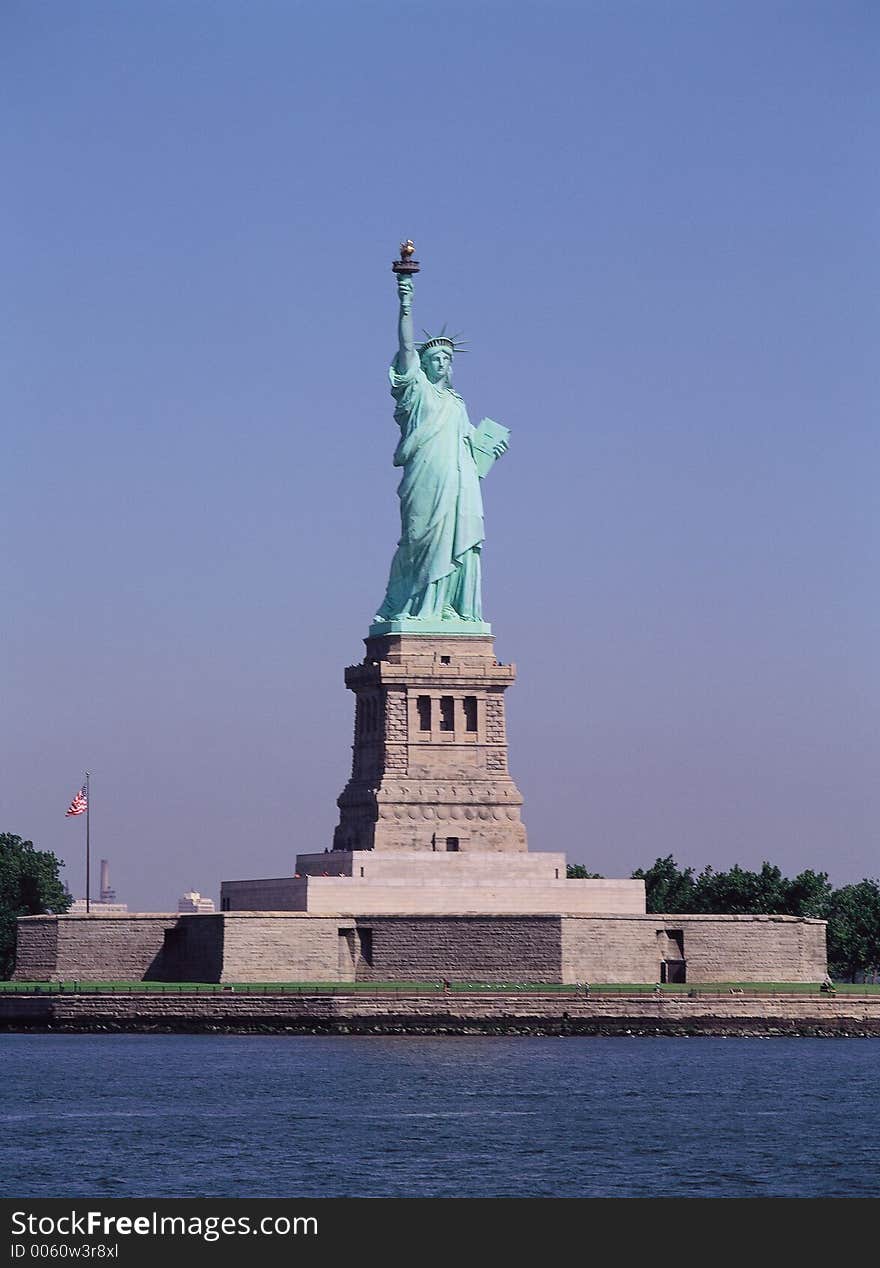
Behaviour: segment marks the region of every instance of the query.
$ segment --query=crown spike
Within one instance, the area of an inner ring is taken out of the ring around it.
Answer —
[[[439,334],[431,334],[428,330],[423,328],[425,339],[416,346],[420,355],[430,347],[441,345],[450,350],[453,354],[460,351],[468,351],[465,345],[459,342],[460,334],[450,335],[446,333],[448,323],[445,323]]]

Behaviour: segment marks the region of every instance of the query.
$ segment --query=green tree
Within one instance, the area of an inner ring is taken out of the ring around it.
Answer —
[[[716,872],[710,865],[697,877],[692,894],[693,910],[716,914],[784,914],[789,883],[783,876],[779,868],[765,861],[760,872],[747,871],[736,864],[727,872]]]
[[[867,878],[856,884],[845,886],[833,893],[830,903],[828,930],[828,961],[835,975],[849,977],[853,982],[860,973],[875,975],[880,964],[880,882]]]
[[[791,880],[783,876],[779,868],[765,861],[759,871],[750,871],[735,864],[729,871],[717,872],[710,866],[705,867],[695,879],[692,868],[680,869],[670,855],[656,860],[651,869],[633,871],[632,877],[645,879],[648,912],[727,914],[782,914],[826,918],[830,909],[832,890],[827,874],[807,870]]]
[[[786,904],[781,914],[826,919],[830,912],[833,890],[826,873],[817,873],[810,870],[806,870],[787,883]]]
[[[32,842],[10,833],[1,833],[0,838],[0,979],[10,978],[14,967],[16,939],[16,919],[21,916],[49,913],[64,913],[73,901],[58,877],[62,862],[53,853],[36,850]]]
[[[632,873],[632,879],[644,879],[646,891],[646,908],[649,913],[657,912],[668,913],[686,913],[701,910],[693,905],[693,869],[689,868],[679,870],[671,854],[663,858],[657,858],[652,867],[646,870],[638,869]]]
[[[568,864],[566,872],[567,879],[604,879],[603,874],[594,873],[587,870],[584,864]]]

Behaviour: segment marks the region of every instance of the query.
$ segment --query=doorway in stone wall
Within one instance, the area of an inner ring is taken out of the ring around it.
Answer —
[[[354,981],[356,974],[356,933],[354,927],[338,928],[338,976],[340,981]]]
[[[658,950],[660,959],[659,972],[659,981],[663,984],[684,984],[687,979],[687,969],[684,951],[684,930],[661,929],[657,931]]]
[[[660,980],[662,984],[673,983],[677,983],[682,984],[686,982],[686,963],[682,960],[678,961],[674,960],[666,960],[661,962],[660,969]]]

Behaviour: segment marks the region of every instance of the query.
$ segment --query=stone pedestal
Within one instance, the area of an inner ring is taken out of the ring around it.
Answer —
[[[445,635],[399,633],[368,637],[364,662],[345,670],[345,681],[356,697],[352,776],[338,799],[340,821],[334,835],[333,851],[362,850],[448,852],[485,851],[526,852],[526,831],[521,819],[522,796],[508,772],[504,692],[515,681],[515,667],[496,661],[491,634]]]

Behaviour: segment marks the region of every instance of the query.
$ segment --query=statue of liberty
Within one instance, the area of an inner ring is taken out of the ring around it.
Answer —
[[[483,506],[479,481],[507,448],[507,429],[485,418],[477,429],[470,424],[464,402],[451,386],[454,354],[462,349],[456,338],[443,332],[415,345],[412,320],[413,274],[418,271],[410,241],[401,247],[401,260],[395,264],[399,299],[399,347],[389,373],[400,439],[392,461],[404,471],[398,488],[402,533],[391,566],[387,591],[370,633],[389,632],[388,623],[403,632],[467,632],[467,622],[474,632],[486,632],[481,610],[481,551],[484,538]]]

